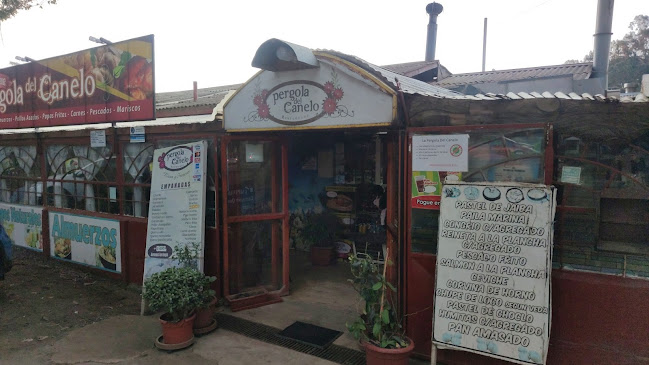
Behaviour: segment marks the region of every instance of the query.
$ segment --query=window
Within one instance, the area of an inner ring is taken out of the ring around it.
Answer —
[[[115,157],[110,146],[97,148],[81,145],[72,146],[68,145],[51,145],[46,147],[47,169],[48,173],[46,189],[47,195],[47,205],[62,208],[75,209],[115,214],[119,213],[117,181]]]
[[[469,133],[469,171],[462,173],[461,180],[471,182],[494,181],[543,183],[545,179],[546,128],[510,128],[504,127],[496,129],[484,129],[477,131],[470,130],[457,132],[433,131],[426,133],[431,135],[440,134]],[[411,252],[436,253],[437,245],[439,210],[419,209],[411,209]]]
[[[40,160],[36,153],[36,145],[29,146],[0,146],[0,200],[7,203],[34,205],[42,205],[42,185],[40,181],[41,175],[41,171]]]
[[[557,219],[555,230],[557,234],[555,258],[555,267],[599,272],[626,276],[649,277],[649,135],[643,135],[632,141],[611,140],[607,141],[589,141],[581,136],[559,135],[554,182],[559,190]]]
[[[150,194],[151,173],[154,149],[154,145],[150,143],[126,143],[123,150],[124,176],[125,183],[124,190],[124,214],[137,217],[148,217],[148,206]]]

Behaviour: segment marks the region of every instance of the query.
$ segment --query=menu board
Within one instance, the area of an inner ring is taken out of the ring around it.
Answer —
[[[550,287],[553,222],[556,203],[555,188],[544,185],[524,184],[471,184],[458,183],[444,185],[441,202],[433,322],[433,341],[438,347],[469,351],[521,364],[545,364],[549,340],[551,317],[551,302]]]
[[[199,141],[193,143],[154,150],[154,155],[148,220],[147,239],[145,256],[144,281],[153,274],[178,265],[174,252],[176,248],[191,247],[198,244],[198,267],[202,271],[204,246],[206,185],[207,141]]]
[[[42,226],[42,208],[2,203],[0,203],[0,221],[9,237],[15,245],[39,251],[43,251]]]

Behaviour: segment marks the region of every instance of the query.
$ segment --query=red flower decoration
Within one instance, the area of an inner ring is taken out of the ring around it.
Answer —
[[[263,102],[263,99],[261,95],[256,95],[253,100],[253,102],[256,106],[260,107]]]
[[[333,114],[336,111],[337,105],[335,100],[331,98],[326,98],[323,105],[323,110],[329,115]]]
[[[268,94],[268,90],[265,89],[261,91],[262,102],[263,100],[264,102]]]
[[[342,89],[343,88],[336,88],[333,92],[333,96],[335,100],[339,100],[343,98],[344,93]]]
[[[265,119],[266,118],[270,115],[269,111],[269,107],[267,104],[263,104],[258,107],[258,114],[261,118]]]
[[[325,92],[329,95],[334,91],[334,86],[332,82],[330,81],[329,81],[324,84],[324,88]]]
[[[161,156],[159,156],[158,160],[159,164],[159,168],[165,168],[165,162],[164,160],[166,153],[162,153]]]

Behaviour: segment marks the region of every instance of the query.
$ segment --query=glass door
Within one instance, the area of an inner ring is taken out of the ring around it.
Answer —
[[[288,278],[289,262],[288,258],[289,240],[288,218],[287,149],[286,144],[278,139],[244,136],[225,136],[221,147],[224,236],[223,260],[224,264],[224,293],[233,310],[240,310],[281,301],[280,296],[288,294]]]

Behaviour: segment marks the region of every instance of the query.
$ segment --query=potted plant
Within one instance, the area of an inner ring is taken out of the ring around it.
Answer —
[[[193,324],[194,334],[204,334],[209,332],[216,328],[217,324],[214,318],[217,300],[216,293],[211,287],[216,278],[215,276],[210,276],[200,273],[204,277],[201,281],[202,287],[199,292],[201,298],[199,307],[196,310],[196,317]],[[199,272],[198,267],[198,259],[199,245],[196,243],[186,245],[178,245],[174,247],[174,258],[178,261],[181,267],[191,268]]]
[[[385,274],[387,265],[392,263],[387,260],[381,271],[378,263],[369,255],[362,253],[358,253],[349,257],[350,266],[353,279],[350,280],[362,299],[364,308],[358,318],[353,322],[347,324],[347,328],[355,338],[361,342],[366,352],[366,360],[368,365],[388,364],[400,364],[407,365],[409,357],[414,348],[414,342],[405,336],[397,310],[393,304],[396,290],[392,284],[386,280]]]
[[[310,254],[312,265],[321,266],[329,265],[335,257],[334,252],[336,232],[339,226],[338,217],[327,211],[320,213],[308,213],[305,217],[300,232],[302,239],[310,244]]]
[[[185,267],[172,267],[151,276],[144,284],[143,298],[147,301],[150,309],[154,311],[165,311],[160,317],[163,332],[162,340],[165,345],[191,344],[193,339],[193,324],[196,316],[195,310],[202,305],[206,278],[203,274],[193,268]]]

